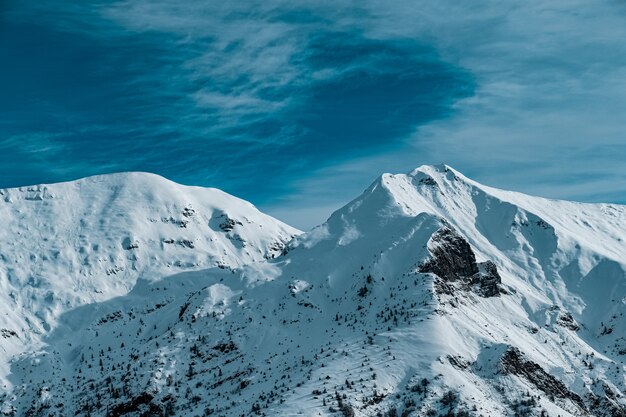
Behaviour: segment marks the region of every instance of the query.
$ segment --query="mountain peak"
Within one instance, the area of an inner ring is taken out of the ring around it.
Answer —
[[[440,164],[428,164],[422,165],[416,168],[409,173],[409,175],[413,175],[418,172],[429,173],[444,173],[449,171],[453,169],[447,164],[442,163]]]
[[[368,231],[377,236],[381,227],[404,218],[413,218],[421,214],[425,214],[446,220],[456,228],[471,231],[482,244],[487,243],[496,247],[507,246],[511,226],[528,223],[531,219],[556,235],[549,240],[558,240],[561,245],[580,245],[592,251],[601,252],[615,260],[626,257],[626,247],[622,244],[614,222],[597,221],[594,227],[587,226],[586,218],[602,219],[609,211],[616,221],[626,221],[626,206],[601,204],[588,204],[548,199],[495,188],[480,184],[447,165],[423,165],[406,174],[383,174],[366,189],[363,194],[333,214],[327,223],[339,236],[347,228],[361,232]],[[492,230],[494,227],[506,236],[496,236]],[[581,242],[578,236],[589,237]],[[601,244],[601,240],[609,245]]]
[[[117,172],[93,175],[73,180],[64,181],[49,183],[43,183],[7,188],[3,189],[3,191],[15,189],[15,190],[24,189],[47,188],[60,188],[78,186],[85,184],[119,185],[127,183],[146,183],[156,185],[173,184],[180,185],[164,177],[154,173],[139,171],[127,171],[123,172]]]
[[[438,164],[436,165],[423,165],[411,171],[407,174],[409,177],[421,179],[425,177],[438,178],[445,179],[449,181],[459,181],[474,185],[480,185],[480,184],[464,175],[463,173],[446,164]]]
[[[21,335],[15,349],[23,349],[22,343],[35,343],[39,335],[54,327],[62,313],[77,306],[124,295],[141,279],[155,280],[179,272],[215,267],[231,269],[277,256],[299,231],[259,211],[251,204],[217,189],[183,186],[157,175],[143,172],[126,172],[94,176],[67,182],[5,189],[0,191],[0,215],[5,225],[0,236],[0,304],[13,307],[0,316],[0,329],[12,329]]]
[[[7,306],[0,317],[3,354],[0,368],[9,395],[0,394],[1,413],[8,415],[202,415],[343,415],[365,417],[381,415],[521,415],[602,416],[624,415],[626,331],[625,280],[624,207],[548,200],[482,186],[445,165],[419,167],[407,174],[383,174],[354,200],[331,215],[326,223],[285,243],[296,231],[219,191],[177,185],[159,177],[133,173],[94,177],[76,182],[8,190],[0,211],[7,224],[0,238],[0,305]]]

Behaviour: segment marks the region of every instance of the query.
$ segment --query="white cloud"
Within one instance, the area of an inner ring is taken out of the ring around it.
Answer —
[[[591,201],[623,201],[626,194],[626,125],[624,115],[626,107],[626,48],[625,3],[592,1],[456,2],[445,1],[416,4],[405,2],[399,7],[389,7],[375,1],[367,4],[377,11],[378,19],[370,20],[377,36],[429,36],[448,60],[467,69],[476,77],[477,89],[474,95],[456,103],[454,117],[420,126],[408,141],[412,149],[347,162],[348,169],[332,167],[319,174],[340,183],[353,184],[344,189],[356,192],[376,172],[403,172],[421,164],[445,162],[487,184],[550,197]],[[298,200],[321,190],[313,191],[319,179],[301,184]],[[337,206],[345,201],[338,197]]]
[[[381,172],[403,172],[421,164],[445,162],[487,184],[555,197],[588,200],[611,200],[625,191],[626,139],[624,110],[626,106],[626,3],[600,0],[531,0],[504,2],[493,0],[459,1],[385,1],[381,0],[301,2],[297,5],[283,1],[230,2],[155,0],[125,0],[99,9],[100,15],[126,30],[175,35],[183,65],[191,82],[213,79],[229,87],[221,91],[212,85],[196,88],[191,94],[198,105],[220,108],[220,115],[233,124],[245,116],[258,118],[291,104],[281,89],[297,89],[300,82],[334,75],[332,71],[313,73],[299,62],[309,34],[323,29],[360,31],[366,38],[419,40],[433,44],[444,59],[474,74],[476,85],[475,94],[454,104],[452,117],[418,127],[400,152],[381,153],[310,173],[308,179],[295,175],[295,192],[280,201],[290,207],[282,216],[292,217],[296,226],[310,226],[312,218],[323,220],[323,211],[349,200]],[[277,141],[290,141],[286,136]]]

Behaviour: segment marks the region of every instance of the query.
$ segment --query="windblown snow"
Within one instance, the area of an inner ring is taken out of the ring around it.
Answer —
[[[626,206],[550,200],[486,187],[445,166],[422,166],[408,174],[380,176],[362,195],[331,215],[327,222],[304,234],[256,210],[251,204],[217,190],[181,186],[154,175],[135,173],[93,177],[74,182],[0,191],[0,214],[5,226],[0,238],[0,337],[1,415],[12,416],[504,416],[626,416],[626,243]]]

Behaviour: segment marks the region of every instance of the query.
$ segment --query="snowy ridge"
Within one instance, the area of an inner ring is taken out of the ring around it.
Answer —
[[[218,190],[182,186],[153,174],[127,173],[91,177],[72,182],[0,190],[0,213],[4,226],[0,239],[0,304],[4,306],[0,319],[0,327],[6,336],[2,339],[4,351],[14,354],[27,345],[36,344],[39,338],[57,325],[57,316],[78,306],[127,294],[139,278],[151,279],[190,269],[201,269],[216,266],[229,268],[275,256],[281,252],[284,245],[298,231],[260,212],[249,203]]]
[[[272,243],[297,233],[270,218],[262,218],[276,232],[249,244],[250,258],[229,258],[230,268],[213,268],[166,275],[159,268],[145,267],[131,291],[65,309],[37,349],[13,359],[1,410],[5,415],[26,416],[208,416],[264,415],[269,416],[509,416],[514,415],[587,416],[621,416],[626,414],[626,319],[626,244],[626,206],[603,204],[586,204],[549,200],[485,187],[444,166],[423,166],[408,174],[380,176],[362,195],[331,215],[328,221],[309,232],[294,237],[276,259],[266,259]],[[221,205],[232,219],[244,217]]]

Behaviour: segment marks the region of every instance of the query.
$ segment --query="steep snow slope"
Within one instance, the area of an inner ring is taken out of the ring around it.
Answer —
[[[44,341],[42,348],[16,359],[12,364],[11,388],[2,399],[4,414],[23,416],[73,415],[112,416],[166,415],[369,416],[480,415],[625,416],[626,300],[625,206],[554,201],[488,188],[468,179],[447,166],[423,166],[406,175],[383,175],[355,200],[333,214],[326,223],[293,239],[279,258],[225,269],[214,268],[159,278],[151,276],[140,279],[129,294],[67,311]]]
[[[0,328],[2,332],[0,359],[20,351],[26,345],[36,344],[39,337],[55,327],[60,314],[84,304],[107,300],[132,290],[138,278],[156,278],[179,271],[212,267],[234,267],[276,255],[297,231],[260,212],[250,204],[218,190],[182,186],[155,175],[142,173],[127,173],[92,177],[73,182],[0,190],[0,218],[4,222],[0,237]],[[6,369],[0,365],[0,375],[6,375]]]

